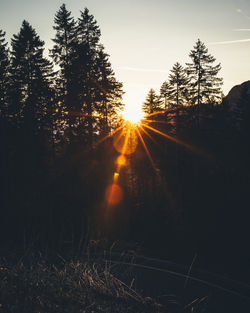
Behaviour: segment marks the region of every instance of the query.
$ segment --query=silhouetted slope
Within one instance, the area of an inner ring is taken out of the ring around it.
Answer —
[[[250,103],[250,80],[248,81],[242,83],[242,84],[234,86],[229,92],[227,96],[224,99],[227,105],[229,105],[230,109],[234,109],[234,107],[240,103],[243,94],[246,93],[247,98],[249,101]]]

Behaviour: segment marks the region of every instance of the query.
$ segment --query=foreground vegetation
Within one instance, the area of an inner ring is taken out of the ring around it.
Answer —
[[[197,299],[192,303],[185,306],[172,295],[166,295],[156,301],[149,297],[147,297],[133,287],[135,279],[129,276],[126,270],[122,272],[116,267],[120,265],[112,266],[106,261],[100,261],[96,262],[73,260],[67,261],[61,258],[60,261],[52,262],[47,262],[45,258],[40,256],[35,258],[29,256],[27,260],[21,259],[13,265],[6,265],[6,262],[1,261],[0,274],[0,312],[11,313],[18,313],[22,312],[29,313],[58,313],[72,313],[77,312],[85,313],[118,312],[122,313],[171,312],[204,312],[205,306],[204,299]]]

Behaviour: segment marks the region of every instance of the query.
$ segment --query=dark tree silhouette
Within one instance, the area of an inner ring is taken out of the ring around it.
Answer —
[[[1,30],[0,31],[0,116],[2,117],[6,117],[7,113],[7,105],[8,107],[7,100],[8,82],[9,78],[8,76],[9,58],[7,44],[5,41],[5,34],[6,33]]]
[[[179,106],[184,104],[185,102],[185,97],[184,97],[188,84],[189,81],[186,75],[184,68],[177,62],[174,65],[169,76],[169,83],[171,87],[172,85],[170,97],[175,105],[175,106],[179,107]]]
[[[78,54],[76,60],[76,65],[79,71],[78,78],[79,88],[78,101],[83,113],[86,115],[85,121],[87,122],[87,135],[88,141],[91,147],[93,141],[94,130],[93,128],[94,122],[93,115],[97,106],[97,92],[98,88],[96,83],[98,80],[97,55],[97,51],[99,44],[101,32],[99,27],[93,15],[90,14],[88,9],[86,7],[81,13],[77,26],[78,50]]]
[[[1,195],[0,206],[3,208],[5,208],[8,201],[7,193],[8,189],[7,183],[8,179],[8,146],[10,141],[8,137],[10,136],[8,127],[9,109],[8,93],[9,79],[9,52],[7,47],[7,43],[5,41],[5,33],[0,29],[0,142],[1,146],[0,165],[1,176],[0,181],[2,196]]]
[[[97,112],[101,114],[101,118],[99,120],[100,128],[100,132],[106,135],[115,124],[116,118],[118,111],[122,109],[123,105],[121,101],[123,93],[122,88],[122,84],[116,80],[113,70],[109,61],[109,55],[104,51],[104,47],[100,46],[97,51],[97,62],[98,80],[96,81],[97,93],[97,99],[98,103]]]
[[[145,102],[144,102],[142,107],[144,112],[147,114],[151,114],[158,111],[162,109],[162,102],[159,97],[154,90],[154,89],[151,88],[146,98]]]
[[[172,106],[172,101],[171,97],[172,93],[172,89],[170,83],[168,81],[164,81],[160,89],[160,95],[162,99],[163,97],[164,101],[164,109],[166,110],[167,108]]]
[[[193,104],[197,104],[199,108],[202,103],[209,103],[213,99],[219,99],[221,96],[221,91],[220,87],[222,83],[222,79],[217,77],[217,75],[221,68],[221,65],[219,64],[212,66],[216,59],[208,53],[208,50],[205,45],[199,38],[194,47],[191,51],[189,55],[192,61],[191,63],[186,63],[187,67],[186,69],[188,76],[190,80],[190,93],[192,97]]]
[[[12,42],[10,76],[11,107],[13,111],[12,113],[16,115],[19,123],[25,121],[32,131],[36,132],[42,127],[47,115],[49,111],[48,105],[51,98],[51,89],[50,91],[51,79],[53,77],[52,64],[43,56],[44,48],[44,42],[40,40],[40,39],[36,32],[27,21],[23,21],[22,26],[19,33],[13,37]]]
[[[56,82],[54,86],[56,90],[56,101],[57,111],[55,115],[56,128],[61,128],[64,133],[64,121],[66,120],[70,127],[71,133],[70,138],[75,125],[75,118],[70,115],[65,115],[69,112],[76,110],[75,107],[76,92],[75,75],[72,64],[74,59],[74,55],[76,47],[77,38],[76,31],[76,23],[71,15],[71,12],[67,10],[66,5],[62,4],[55,16],[54,20],[55,26],[53,27],[56,32],[54,40],[52,39],[55,44],[50,52],[50,56],[54,59],[55,65],[59,66],[59,70],[57,73]]]
[[[82,11],[80,17],[76,23],[70,13],[63,4],[62,5],[56,15],[55,20],[56,37],[52,40],[56,43],[51,51],[51,54],[56,64],[60,65],[60,70],[58,74],[57,93],[57,106],[61,108],[62,118],[68,120],[70,131],[70,135],[69,140],[72,142],[81,137],[81,141],[88,142],[91,147],[93,145],[95,135],[107,132],[119,108],[121,108],[122,86],[116,79],[110,63],[108,54],[104,52],[104,48],[100,43],[100,37],[101,33],[96,21],[87,8]],[[68,116],[62,114],[64,110],[68,111]]]

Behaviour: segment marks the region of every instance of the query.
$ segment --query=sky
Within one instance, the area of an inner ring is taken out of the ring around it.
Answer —
[[[67,0],[63,1],[53,0],[0,0],[0,29],[5,30],[8,43],[13,35],[19,32],[21,24],[24,19],[28,20],[46,44],[46,54],[53,44],[51,40],[54,36],[53,23],[54,16],[63,2],[75,18],[79,17],[80,11],[87,7],[94,16],[101,30],[101,42],[110,56],[110,60],[117,79],[124,84],[124,102],[128,107],[139,110],[150,88],[154,88],[158,92],[163,82],[167,80],[170,70],[177,61],[183,65],[191,60],[188,55],[198,38],[206,45],[209,51],[216,59],[215,64],[221,63],[222,69],[219,76],[224,78],[223,90],[225,94],[235,85],[250,79],[250,0],[244,0],[133,0]]]

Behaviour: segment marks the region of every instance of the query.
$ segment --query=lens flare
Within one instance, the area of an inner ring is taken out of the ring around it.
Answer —
[[[123,155],[128,155],[134,153],[136,149],[138,142],[138,138],[136,134],[135,127],[131,127],[131,123],[127,122],[124,124],[124,128],[121,131],[116,133],[113,138],[114,138],[113,143],[116,150]]]
[[[114,175],[114,179],[113,177],[114,183],[116,183],[118,182],[119,174],[120,173],[115,172]]]
[[[127,157],[126,159],[125,155],[122,154],[118,156],[116,160],[116,163],[120,166],[125,166],[127,163]]]
[[[120,186],[115,183],[113,183],[107,187],[105,197],[108,204],[113,205],[119,204],[122,201],[123,197],[123,192]]]

